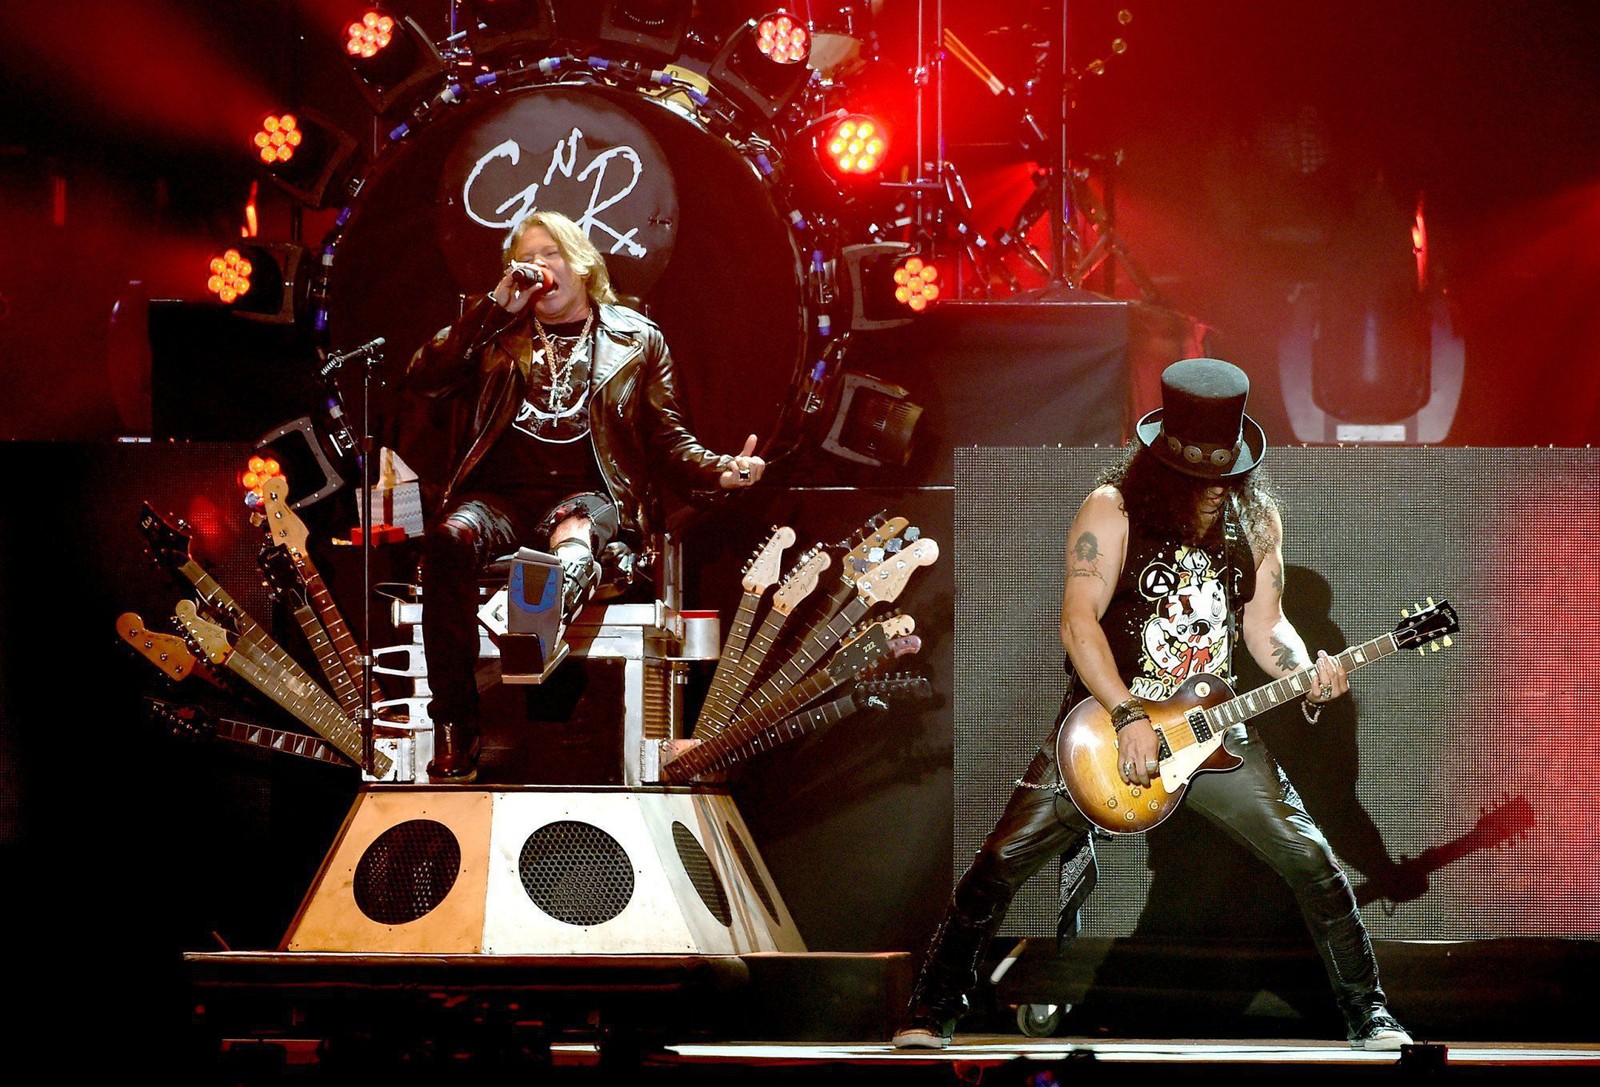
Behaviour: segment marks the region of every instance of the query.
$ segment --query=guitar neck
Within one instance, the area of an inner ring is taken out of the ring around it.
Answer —
[[[1218,729],[1248,720],[1309,692],[1317,686],[1316,668],[1302,670],[1219,704],[1205,712],[1207,719]],[[1390,633],[1342,651],[1335,658],[1348,673],[1399,650],[1395,635]]]
[[[347,669],[345,660],[340,654],[316,612],[310,605],[292,608],[293,615],[317,660],[322,673],[328,681],[336,700],[346,715],[354,719],[360,719],[363,704],[361,692]]]
[[[726,709],[735,705],[744,688],[737,686],[741,681],[740,665],[746,655],[757,609],[762,593],[746,591],[742,596],[733,624],[707,692],[701,713],[704,724],[725,724],[727,719]]]
[[[295,561],[318,619],[343,664],[343,670],[353,688],[355,708],[351,710],[353,716],[360,716],[360,708],[367,678],[360,648],[340,612],[320,573],[307,556],[301,555]]]
[[[774,748],[831,727],[858,710],[855,695],[841,695],[828,703],[787,716],[771,728],[765,728],[741,741],[712,762],[712,768],[730,765]]]
[[[176,568],[191,584],[202,599],[215,610],[227,614],[231,620],[236,634],[241,638],[259,631],[260,627],[221,585],[194,560],[190,559]]]
[[[728,724],[735,716],[741,700],[751,685],[789,617],[789,613],[774,609],[767,614],[758,630],[750,640],[747,650],[730,670],[728,683],[720,694],[714,698],[709,691],[695,728],[705,737],[714,735]]]
[[[815,624],[806,634],[793,654],[778,664],[772,675],[747,700],[752,710],[757,711],[782,698],[814,671],[817,665],[865,615],[871,606],[871,600],[856,596],[844,604],[842,610]]]
[[[275,728],[241,720],[207,717],[207,731],[220,738],[244,745],[263,748],[315,761],[348,768],[349,763],[339,751],[322,738]],[[154,699],[148,699],[152,704],[161,707],[171,705]]]
[[[261,636],[246,637],[241,634],[233,651],[226,659],[226,666],[335,746],[345,757],[358,766],[362,765],[362,738],[359,729],[328,694],[290,661],[287,667],[280,658],[286,657],[280,647]],[[374,776],[381,779],[388,773],[390,759],[379,751],[374,754]]]

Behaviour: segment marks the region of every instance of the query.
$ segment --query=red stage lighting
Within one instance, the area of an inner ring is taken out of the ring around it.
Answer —
[[[253,143],[261,162],[269,166],[289,162],[303,142],[304,134],[295,115],[290,112],[279,115],[268,115],[261,123],[261,127],[254,137]]]
[[[281,474],[281,466],[275,458],[252,455],[247,462],[247,467],[239,475],[238,480],[242,488],[249,494],[254,494],[258,500],[264,496],[263,490],[266,482]]]
[[[862,176],[876,173],[883,162],[887,147],[887,134],[882,125],[871,117],[857,114],[845,117],[835,124],[820,143],[826,165],[835,172],[846,175]]]
[[[933,263],[924,261],[920,256],[911,256],[894,273],[893,278],[896,284],[895,293],[896,300],[918,313],[922,312],[928,305],[939,297],[940,292],[937,284],[938,270]]]
[[[231,248],[209,261],[209,277],[207,281],[207,290],[218,297],[224,304],[232,304],[240,297],[249,292],[254,269],[251,261],[242,255],[239,249]]]
[[[274,114],[266,117],[252,140],[260,164],[276,184],[293,197],[314,208],[324,208],[346,179],[357,149],[356,141],[341,130],[330,120],[313,110],[307,109],[291,113]]]
[[[347,27],[346,52],[352,57],[370,59],[391,43],[395,27],[394,19],[377,11],[368,11],[360,20],[350,23]]]
[[[779,64],[791,64],[804,61],[809,54],[810,36],[807,26],[786,12],[780,11],[764,17],[759,21],[756,32],[757,47],[762,54]]]

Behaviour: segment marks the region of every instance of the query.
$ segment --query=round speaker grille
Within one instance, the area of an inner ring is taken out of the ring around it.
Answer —
[[[748,879],[755,889],[770,917],[776,921],[778,917],[776,905],[753,860],[751,853],[731,824],[725,823],[725,829],[741,865]]]
[[[353,892],[357,906],[365,916],[380,924],[403,924],[421,918],[437,907],[452,889],[460,873],[462,850],[452,829],[435,820],[419,819],[396,824],[374,840],[363,854],[354,873]]]
[[[725,926],[730,926],[732,919],[726,895],[705,851],[693,834],[683,823],[674,821],[673,826],[673,835],[681,863],[704,904],[716,919]]]
[[[627,854],[619,842],[607,832],[591,824],[575,821],[562,821],[545,825],[532,833],[524,843],[519,860],[519,873],[524,889],[534,903],[549,916],[568,924],[585,927],[600,924],[617,916],[629,904],[635,887],[635,874]]]

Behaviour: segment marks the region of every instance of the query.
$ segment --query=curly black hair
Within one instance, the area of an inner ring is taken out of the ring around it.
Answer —
[[[1205,535],[1196,516],[1205,492],[1221,482],[1187,475],[1172,468],[1136,440],[1129,442],[1122,457],[1099,475],[1097,486],[1109,485],[1117,487],[1130,520],[1136,518],[1142,523],[1169,524],[1177,527],[1185,544],[1201,544]],[[1243,531],[1257,551],[1267,550],[1277,542],[1270,512],[1280,504],[1273,482],[1259,465],[1244,475],[1222,483],[1238,514]]]

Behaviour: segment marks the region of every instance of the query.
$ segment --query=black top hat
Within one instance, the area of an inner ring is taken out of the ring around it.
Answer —
[[[1177,361],[1166,368],[1162,376],[1162,407],[1148,413],[1136,424],[1137,439],[1159,459],[1179,471],[1195,477],[1225,479],[1241,476],[1258,466],[1267,445],[1263,429],[1243,411],[1249,390],[1249,377],[1235,365],[1219,359],[1193,358]]]

